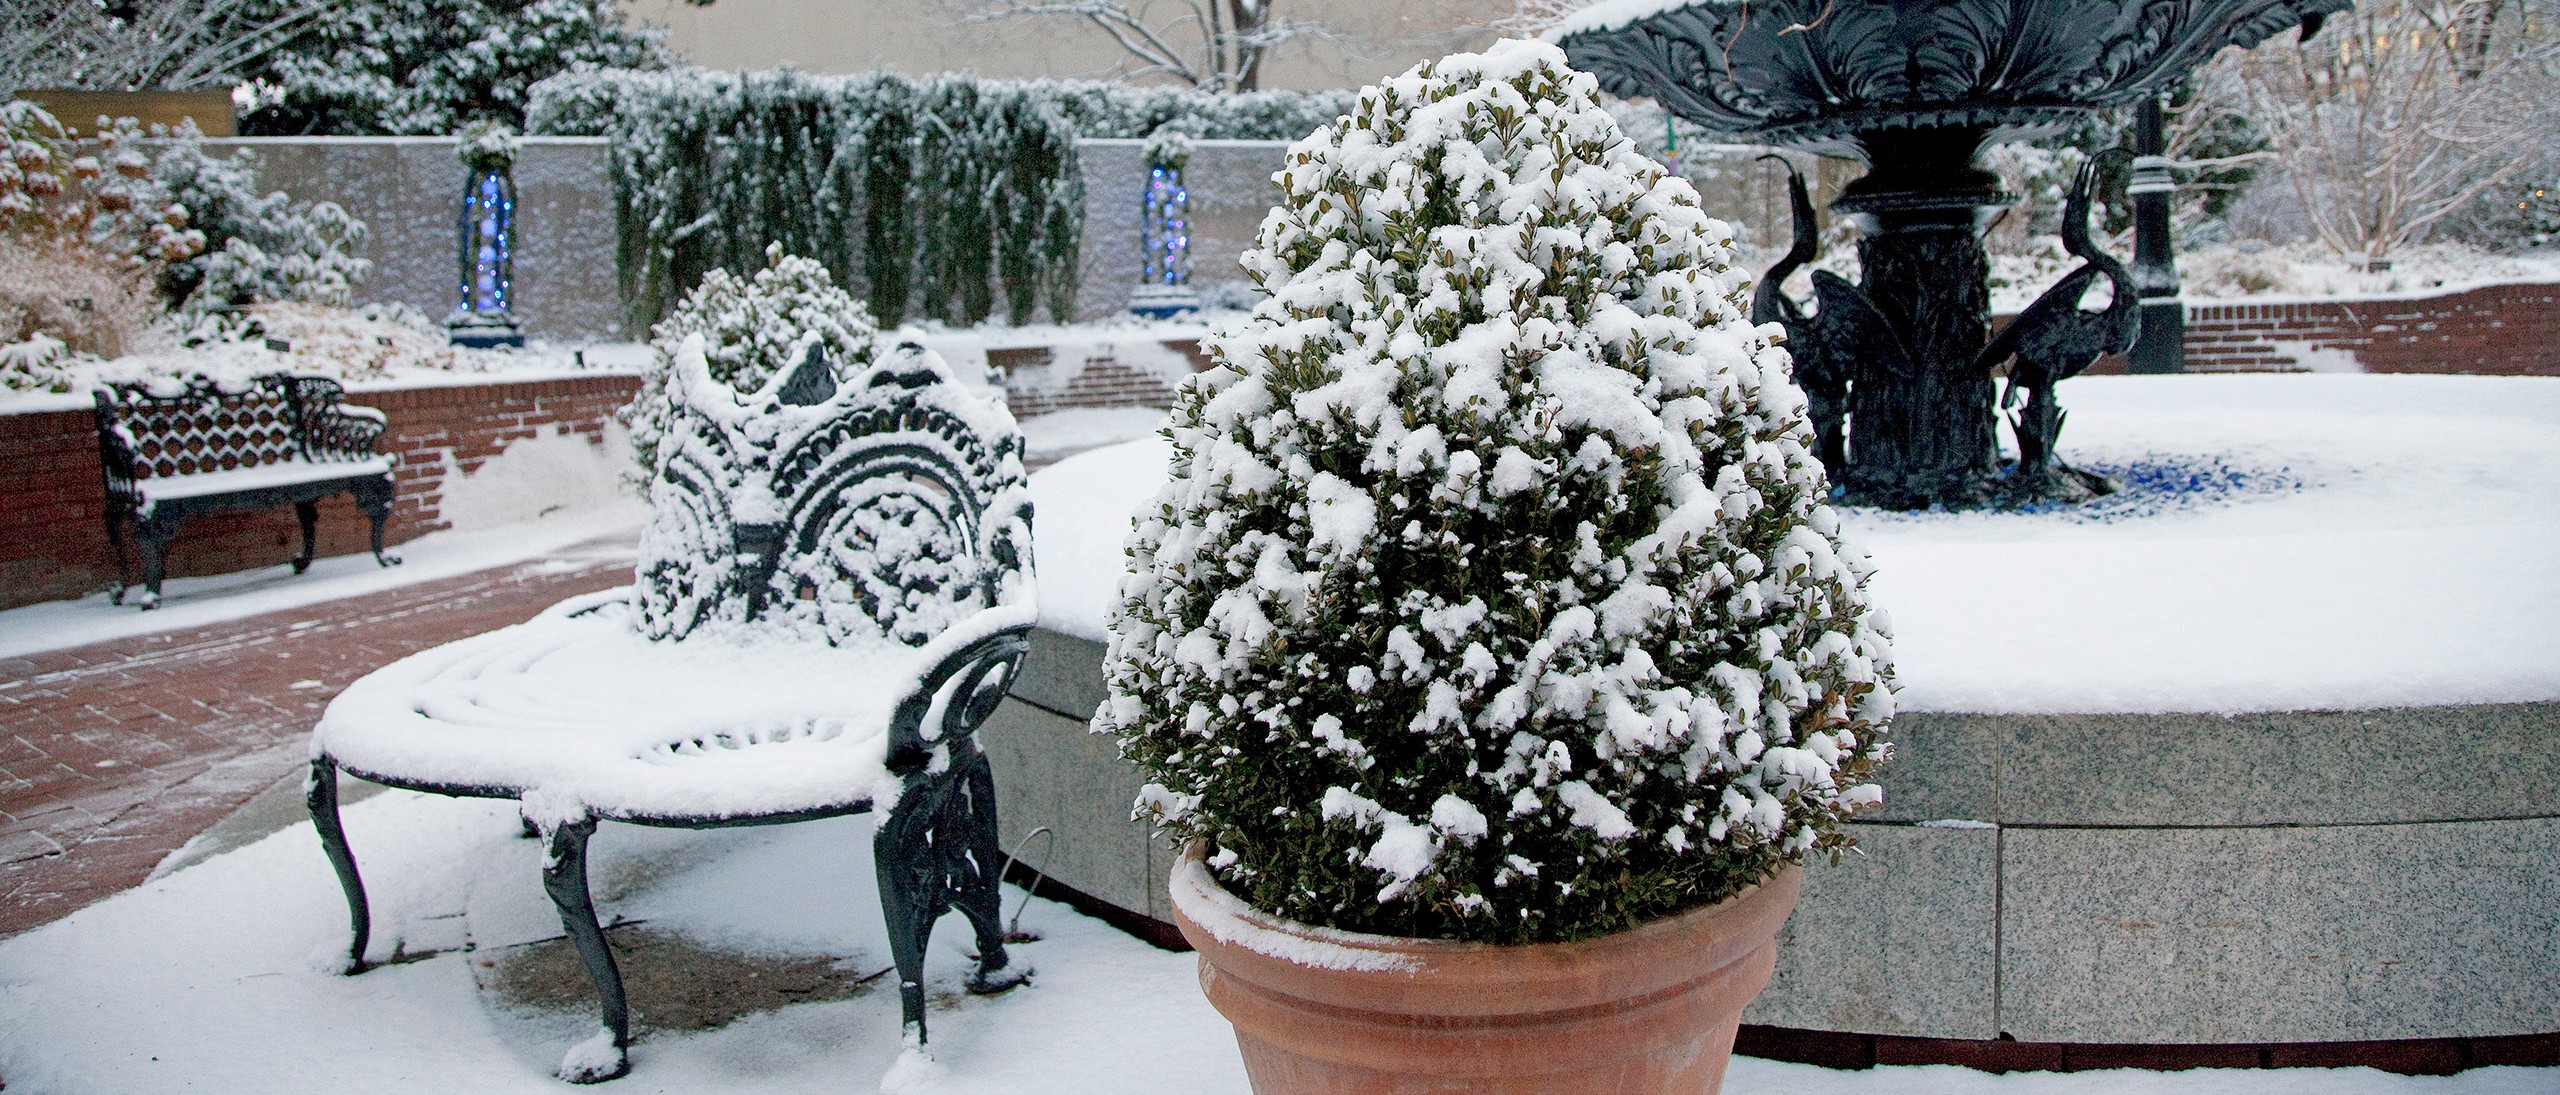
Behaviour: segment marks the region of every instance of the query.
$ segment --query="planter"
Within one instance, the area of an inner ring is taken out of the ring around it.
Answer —
[[[1252,909],[1217,885],[1195,844],[1174,867],[1170,892],[1178,926],[1200,955],[1199,976],[1208,999],[1232,1024],[1256,1095],[1370,1095],[1374,1093],[1714,1093],[1721,1083],[1741,1012],[1767,983],[1775,962],[1775,935],[1796,902],[1802,869],[1791,867],[1733,899],[1618,934],[1580,942],[1507,946],[1366,935],[1302,925]]]

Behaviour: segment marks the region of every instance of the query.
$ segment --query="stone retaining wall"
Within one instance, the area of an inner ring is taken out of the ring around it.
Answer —
[[[1959,1062],[1995,1043],[2084,1047],[2088,1060],[2161,1060],[2134,1047],[2245,1048],[2255,1064],[2262,1046],[2518,1038],[2560,1031],[2560,758],[2548,746],[2560,729],[2560,702],[2482,706],[2244,715],[1982,715],[1910,712],[1897,721],[1885,806],[1854,827],[1860,851],[1808,869],[1803,897],[1781,938],[1778,972],[1744,1019],[1765,1028],[1853,1033]],[[1011,698],[982,732],[1001,790],[1006,844],[1064,886],[1141,916],[1170,920],[1164,882],[1174,853],[1127,814],[1141,780],[1085,723],[1103,697],[1100,644],[1041,630]],[[1036,825],[1056,831],[1054,844],[1021,840]]]
[[[332,200],[366,223],[369,235],[363,253],[374,265],[356,295],[363,300],[405,303],[438,320],[459,303],[458,217],[467,176],[450,137],[274,137],[207,140],[206,153],[225,158],[244,148],[257,157],[259,185],[285,191],[298,201]],[[603,138],[525,137],[514,171],[518,199],[512,309],[530,336],[559,342],[623,338],[615,263],[618,238],[609,173],[609,145]]]
[[[399,455],[398,503],[386,538],[395,543],[446,526],[440,510],[446,476],[473,471],[510,442],[563,429],[601,444],[607,424],[638,389],[638,377],[626,374],[592,374],[547,379],[353,391],[347,401],[383,410],[390,428],[379,448]],[[0,609],[103,590],[118,572],[103,526],[104,500],[93,413],[86,409],[0,414]],[[171,545],[166,564],[171,578],[213,574],[285,563],[299,546],[299,530],[290,506],[270,510],[211,516],[188,522]],[[365,551],[370,527],[346,496],[320,503],[319,555]]]

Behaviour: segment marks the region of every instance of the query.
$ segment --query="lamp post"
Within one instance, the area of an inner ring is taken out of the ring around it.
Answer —
[[[2164,123],[2161,97],[2145,97],[2138,109],[2134,141],[2135,158],[2127,191],[2134,206],[2134,259],[2130,269],[2140,295],[2140,336],[2128,354],[2129,370],[2135,373],[2178,373],[2183,371],[2183,304],[2171,236],[2170,203],[2176,187],[2164,156]]]
[[[1141,195],[1141,283],[1132,298],[1131,311],[1140,316],[1164,318],[1199,309],[1200,300],[1190,284],[1188,194],[1183,175],[1192,149],[1188,136],[1177,130],[1161,129],[1149,137],[1143,149],[1149,173]]]
[[[479,348],[523,345],[525,339],[511,312],[516,193],[512,180],[512,166],[516,153],[516,135],[505,126],[477,122],[465,131],[456,153],[469,172],[458,228],[459,302],[456,310],[444,320],[453,344]]]

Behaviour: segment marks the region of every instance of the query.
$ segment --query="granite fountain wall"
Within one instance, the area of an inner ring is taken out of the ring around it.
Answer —
[[[2334,1063],[2440,1072],[2467,1063],[2560,1063],[2560,813],[2560,702],[2240,715],[1997,715],[1914,711],[1897,720],[1885,806],[1853,826],[1861,846],[1837,864],[1810,867],[1770,986],[1746,1014],[1746,1052],[1816,1058],[1954,1060],[1999,1068]],[[1100,643],[1042,630],[1011,698],[982,732],[1001,788],[1006,844],[1054,882],[1137,919],[1170,921],[1165,885],[1173,850],[1128,815],[1141,780],[1085,722],[1103,698]],[[1039,825],[1058,835],[1023,841]]]

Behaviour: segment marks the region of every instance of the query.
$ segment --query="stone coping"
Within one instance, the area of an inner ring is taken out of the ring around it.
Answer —
[[[2560,701],[2527,703],[2237,714],[1981,714],[1905,711],[1894,723],[1895,760],[1885,768],[1886,803],[1860,821],[1885,824],[1986,823],[2009,827],[2199,827],[2391,824],[2560,818]],[[1037,632],[1013,696],[1059,716],[1087,719],[1103,699],[1100,643],[1043,629]]]
[[[1770,988],[1745,1015],[1761,1055],[1823,1063],[1956,1063],[1995,1070],[2362,1065],[2410,1073],[2560,1059],[2560,702],[2236,715],[1987,715],[1911,712],[1896,722],[1897,760],[1886,769],[1887,806],[1852,827],[1861,847],[1834,865],[1811,868]],[[985,733],[1003,797],[1008,842],[1052,879],[1137,918],[1168,920],[1163,880],[1173,852],[1127,814],[1139,778],[1085,723],[1102,698],[1102,643],[1038,630],[1012,699]],[[1014,837],[1035,824],[1057,832],[1054,848]]]

